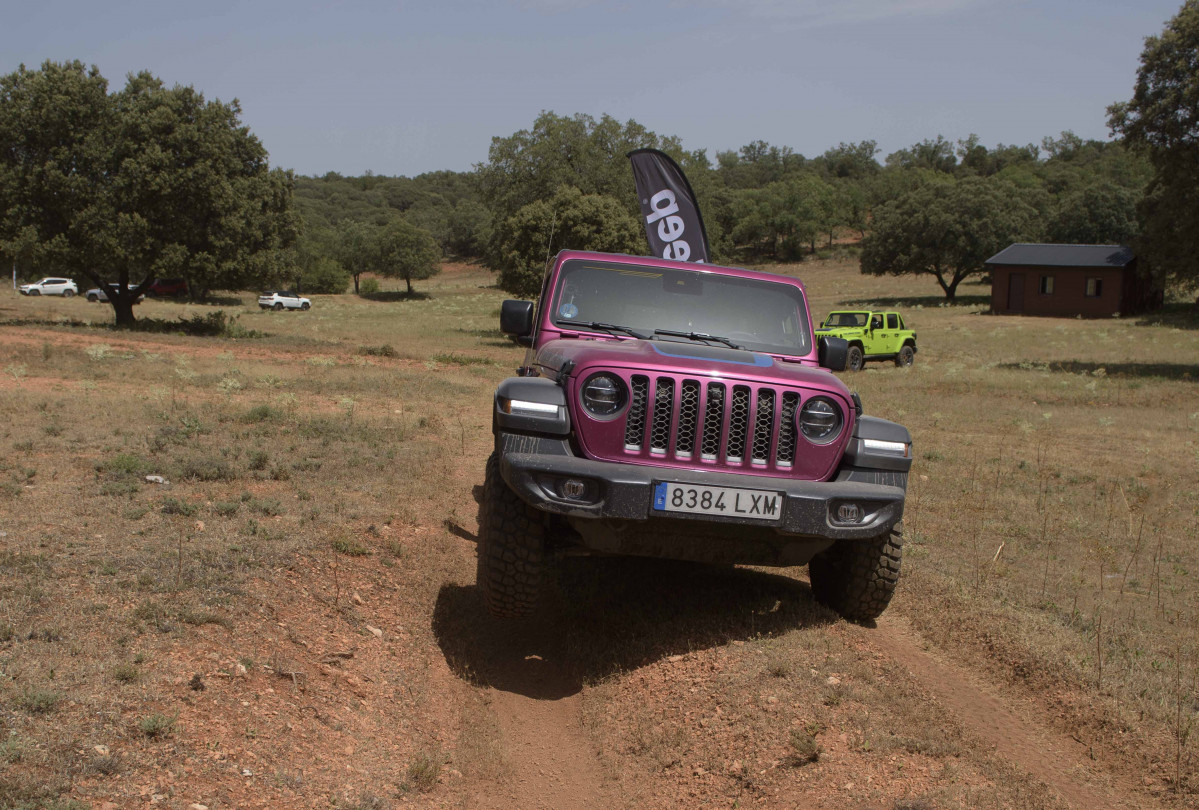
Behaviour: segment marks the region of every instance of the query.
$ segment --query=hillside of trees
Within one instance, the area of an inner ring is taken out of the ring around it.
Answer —
[[[988,230],[982,250],[998,251],[1013,241],[1128,244],[1139,236],[1137,209],[1153,174],[1149,159],[1115,141],[1084,140],[1067,131],[1038,144],[985,146],[975,134],[955,142],[940,136],[881,157],[875,141],[843,143],[809,159],[788,147],[758,141],[709,159],[705,151],[685,151],[676,137],[658,135],[631,121],[543,112],[530,129],[493,139],[488,161],[465,173],[437,172],[412,178],[323,176],[296,178],[296,203],[305,225],[302,243],[308,238],[332,243],[349,222],[381,224],[398,217],[428,231],[446,256],[480,260],[500,274],[500,285],[516,294],[533,294],[547,255],[567,247],[639,252],[646,250],[627,152],[642,147],[662,148],[681,164],[696,192],[716,261],[738,264],[796,261],[842,243],[864,240],[863,267],[866,272],[894,272],[896,258],[867,237],[882,224],[897,231],[890,239],[915,238],[931,212],[977,234]]]

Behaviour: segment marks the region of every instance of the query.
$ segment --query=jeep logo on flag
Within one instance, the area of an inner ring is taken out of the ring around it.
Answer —
[[[710,259],[706,235],[694,194],[681,169],[668,155],[653,149],[640,149],[629,153],[646,232],[652,254],[668,259],[706,264]]]

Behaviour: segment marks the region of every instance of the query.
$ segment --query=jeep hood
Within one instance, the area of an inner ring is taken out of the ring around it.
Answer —
[[[654,372],[749,380],[808,389],[817,388],[836,392],[849,399],[850,391],[840,380],[827,370],[779,360],[767,354],[693,342],[666,340],[601,340],[568,338],[549,341],[537,352],[534,363],[542,375],[553,377],[568,363],[572,363],[571,376],[591,368],[623,368]]]

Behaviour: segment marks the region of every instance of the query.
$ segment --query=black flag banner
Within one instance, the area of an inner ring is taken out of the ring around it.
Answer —
[[[636,188],[648,240],[653,254],[667,259],[704,263],[710,260],[706,233],[694,194],[680,167],[666,154],[656,149],[639,149],[628,153],[633,169]]]

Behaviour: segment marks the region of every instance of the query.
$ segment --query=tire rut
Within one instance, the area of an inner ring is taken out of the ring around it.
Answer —
[[[1085,745],[1043,726],[1015,705],[1000,697],[966,670],[929,650],[923,640],[904,618],[891,614],[878,619],[877,630],[865,636],[866,642],[903,667],[964,725],[968,734],[978,739],[997,756],[1042,782],[1072,808],[1144,808],[1149,798],[1120,783],[1110,774],[1101,772],[1090,762]]]
[[[614,806],[606,790],[602,767],[582,718],[582,681],[564,664],[562,629],[557,620],[558,610],[541,610],[525,620],[497,619],[486,614],[481,596],[474,594],[457,604],[471,606],[472,617],[456,617],[470,625],[458,630],[459,648],[452,653],[455,659],[466,662],[474,680],[487,690],[490,706],[498,725],[506,760],[512,769],[511,779],[488,785],[487,795],[476,795],[469,806],[481,810],[498,810],[515,807],[555,810],[589,810]],[[477,543],[477,522],[457,527],[456,535]],[[463,472],[464,483],[474,476]],[[483,494],[478,487],[476,500]]]

